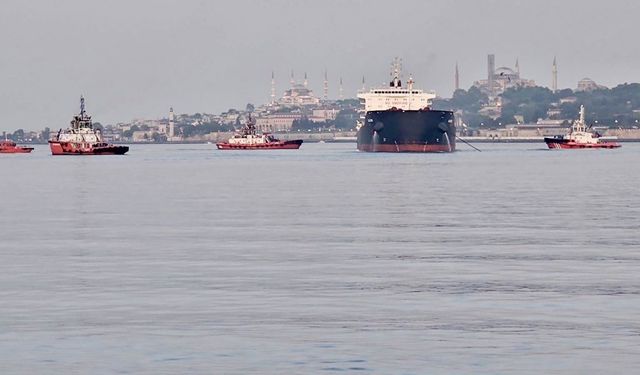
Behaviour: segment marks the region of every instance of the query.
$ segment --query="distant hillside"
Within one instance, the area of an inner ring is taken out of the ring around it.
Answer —
[[[610,89],[604,88],[591,91],[574,91],[570,89],[561,90],[555,93],[544,87],[535,87],[510,89],[500,95],[501,109],[499,116],[493,118],[482,114],[482,109],[490,106],[489,98],[476,87],[472,87],[467,91],[458,89],[450,99],[435,99],[434,108],[458,111],[462,114],[463,121],[470,127],[491,127],[516,123],[520,120],[525,123],[534,123],[541,119],[571,120],[577,117],[580,105],[585,105],[587,122],[592,123],[596,122],[600,125],[614,127],[631,127],[639,125],[640,117],[640,83],[629,84],[625,83]]]

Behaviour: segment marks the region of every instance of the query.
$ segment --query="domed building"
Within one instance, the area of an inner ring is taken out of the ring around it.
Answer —
[[[488,56],[488,75],[487,79],[475,81],[473,86],[478,87],[483,92],[487,94],[490,98],[494,98],[510,88],[521,87],[532,87],[536,86],[535,81],[521,78],[520,75],[519,63],[516,59],[515,69],[503,66],[496,69],[495,66],[495,58],[492,54]]]
[[[314,96],[312,90],[308,89],[305,85],[299,84],[294,84],[290,89],[286,90],[284,94],[278,102],[280,105],[289,106],[299,106],[316,105],[320,103],[320,99]]]
[[[584,78],[579,81],[578,80],[576,91],[593,91],[599,89],[605,89],[608,87],[601,85],[597,84],[596,82],[589,78]]]
[[[296,83],[292,74],[291,81],[291,88],[285,91],[283,96],[276,103],[283,106],[305,106],[318,105],[320,102],[320,98],[314,96],[313,91],[308,88],[308,84],[305,72],[305,79],[303,84]]]

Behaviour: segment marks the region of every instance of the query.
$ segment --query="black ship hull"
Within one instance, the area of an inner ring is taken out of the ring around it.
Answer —
[[[371,111],[367,112],[363,126],[357,132],[357,147],[359,151],[370,152],[451,152],[455,151],[456,132],[453,112],[449,111],[431,110],[388,110],[384,111]]]

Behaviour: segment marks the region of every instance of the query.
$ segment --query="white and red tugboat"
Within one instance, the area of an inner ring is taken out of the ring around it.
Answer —
[[[585,121],[585,111],[584,106],[580,106],[580,118],[574,122],[568,135],[557,135],[553,137],[545,137],[544,139],[549,149],[587,149],[606,148],[608,149],[622,147],[618,142],[605,141],[601,139],[599,134],[597,133],[590,132],[586,126]]]
[[[276,149],[298,149],[304,141],[302,140],[289,140],[285,141],[277,139],[270,134],[266,133],[258,135],[255,128],[255,120],[250,116],[241,130],[231,138],[224,142],[216,143],[217,148],[220,150],[258,150],[267,149],[271,150]]]
[[[52,155],[120,155],[124,154],[129,150],[128,146],[115,145],[107,143],[103,140],[99,130],[93,129],[92,121],[90,116],[86,114],[84,106],[84,98],[80,97],[80,114],[74,116],[71,122],[71,128],[64,130],[61,129],[53,139],[49,140],[49,143]]]

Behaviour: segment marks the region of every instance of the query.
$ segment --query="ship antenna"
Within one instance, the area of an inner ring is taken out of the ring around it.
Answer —
[[[80,103],[80,113],[82,117],[84,117],[85,111],[84,97],[81,94]]]
[[[392,80],[390,84],[391,87],[400,87],[402,86],[400,78],[401,72],[401,60],[397,57],[393,60],[392,66],[392,70],[391,72]]]

